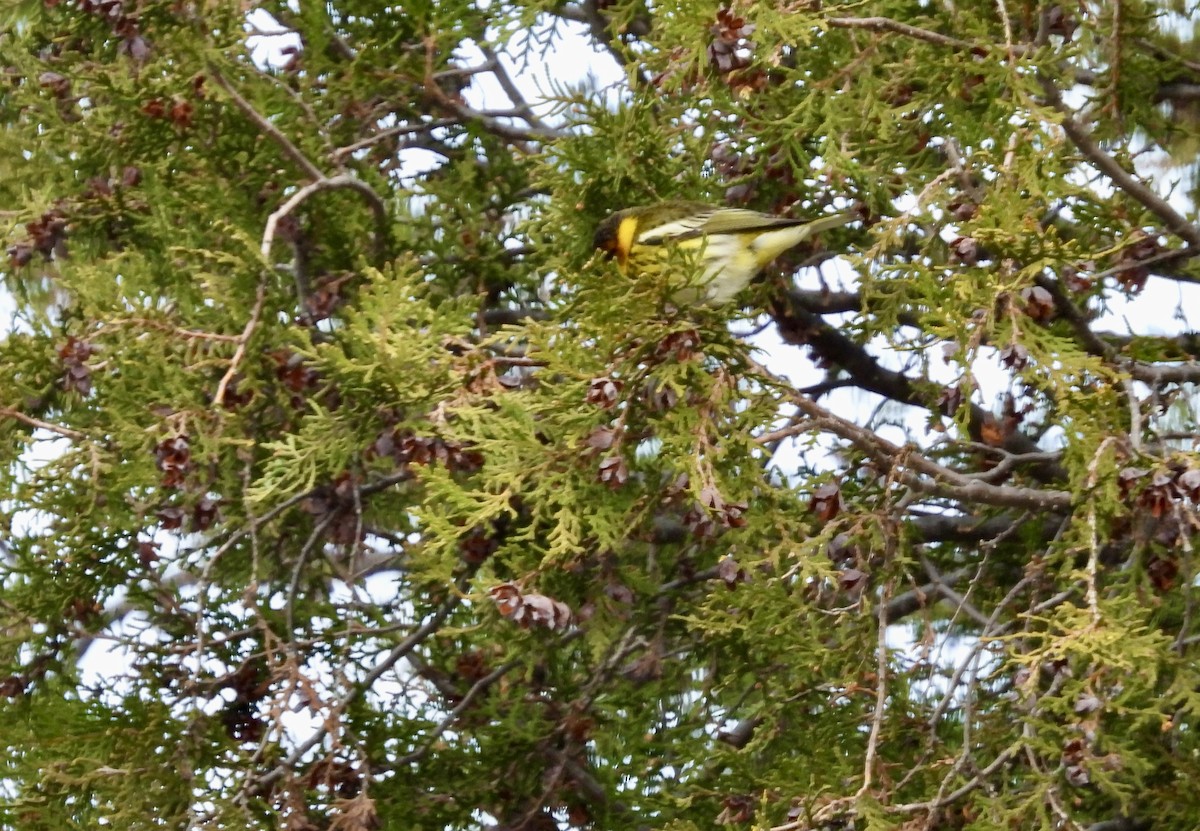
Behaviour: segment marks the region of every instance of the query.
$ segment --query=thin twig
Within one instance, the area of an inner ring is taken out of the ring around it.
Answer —
[[[416,763],[426,756],[444,732],[451,727],[461,714],[474,703],[475,699],[496,682],[509,672],[521,665],[522,661],[514,659],[501,665],[474,683],[457,704],[427,735],[420,747],[406,755],[388,763],[386,768],[391,769]]]
[[[514,114],[522,118],[533,127],[539,129],[552,130],[533,110],[505,68],[498,54],[490,46],[480,43],[479,48],[488,60],[493,75],[514,106]]]
[[[1006,5],[1005,0],[996,0],[998,11],[1002,21],[1005,38],[1005,46],[1008,53],[1008,57],[1010,61],[1014,59],[1014,46],[1012,25]]]
[[[322,539],[326,531],[332,523],[336,515],[332,512],[320,518],[313,528],[297,555],[293,568],[286,595],[285,616],[285,623],[289,639],[295,635],[295,629],[294,608],[302,573],[310,555]]]
[[[383,235],[382,231],[387,225],[387,210],[381,199],[369,185],[350,174],[338,174],[331,177],[320,175],[313,181],[300,188],[269,216],[264,228],[260,249],[264,261],[269,262],[273,243],[277,235],[279,222],[290,214],[307,199],[322,191],[340,189],[351,189],[363,195],[375,216],[378,229],[375,242],[377,259],[381,254]]]
[[[886,637],[888,628],[886,614],[891,588],[890,582],[885,588],[877,616],[876,695],[863,765],[863,781],[855,796],[860,798],[870,792],[878,750],[880,735],[886,710],[887,694],[888,651]]]
[[[887,808],[888,813],[907,814],[924,813],[939,810],[958,801],[983,785],[987,779],[1026,747],[1025,739],[1021,739],[1007,746],[993,761],[983,768],[970,780],[952,792],[936,800],[894,805]],[[782,828],[772,829],[770,831],[791,831],[794,826],[786,829]]]
[[[346,158],[356,152],[396,136],[431,132],[437,129],[461,123],[459,119],[447,118],[428,121],[398,125],[381,131],[351,144],[337,148],[330,152],[330,157],[336,165],[343,163]]]
[[[1189,247],[1173,249],[1139,260],[1131,261],[1090,275],[1091,279],[1098,281],[1108,277],[1134,269],[1144,268],[1191,259],[1200,256],[1200,247]],[[1179,279],[1172,275],[1163,275],[1168,279]]]
[[[956,50],[982,53],[988,47],[918,27],[888,18],[878,17],[850,17],[826,18],[824,22],[832,28],[849,29],[860,29],[878,32],[890,32],[937,45],[949,47]]]
[[[1096,500],[1093,493],[1098,481],[1099,466],[1105,451],[1117,441],[1116,437],[1108,436],[1100,443],[1088,467],[1086,486],[1088,493],[1088,507],[1087,518],[1089,538],[1089,546],[1087,566],[1087,575],[1086,598],[1093,626],[1099,625],[1101,618],[1097,585],[1098,581],[1100,545],[1095,504]]]
[[[1011,588],[993,610],[988,622],[983,628],[968,653],[958,665],[947,685],[946,691],[939,703],[925,723],[931,730],[935,728],[951,704],[956,690],[974,655],[986,645],[986,638],[993,634],[997,634],[996,625],[1005,608],[1033,581],[1031,575],[1026,575]]]
[[[1056,84],[1049,77],[1041,76],[1039,80],[1050,105],[1062,115],[1061,125],[1064,131],[1088,161],[1107,176],[1115,186],[1141,204],[1162,221],[1168,230],[1192,246],[1200,246],[1200,228],[1191,223],[1165,200],[1120,165],[1116,159],[1104,151],[1092,138],[1088,130],[1076,120],[1074,111],[1066,105]]]
[[[359,684],[349,689],[336,704],[336,711],[343,711],[361,695],[372,687],[377,680],[434,633],[458,606],[462,601],[460,594],[471,575],[466,575],[458,581],[455,592],[423,623],[407,637],[389,651],[386,656],[363,677]],[[323,741],[330,731],[330,719],[326,718],[314,731],[313,735],[299,745],[281,762],[271,770],[247,780],[239,796],[242,801],[253,792],[260,792],[292,770],[307,753]]]
[[[210,76],[230,97],[236,106],[263,132],[269,136],[292,161],[296,163],[309,178],[316,180],[323,178],[324,174],[300,150],[295,144],[272,123],[260,113],[245,99],[237,91],[216,67],[210,66]]]
[[[809,417],[814,425],[846,440],[886,469],[892,470],[903,484],[928,494],[949,497],[957,500],[1041,511],[1065,511],[1071,507],[1074,497],[1067,491],[989,484],[934,462],[912,447],[900,448],[869,429],[841,417],[800,394],[787,384],[778,380],[766,367],[751,359],[748,363],[765,379],[771,379],[799,410]]]
[[[1128,402],[1130,413],[1130,422],[1129,437],[1131,449],[1136,453],[1142,453],[1142,437],[1143,425],[1140,400],[1132,380],[1125,377],[1122,381]]]
[[[991,625],[992,621],[971,603],[965,595],[961,595],[945,582],[942,576],[933,564],[922,554],[920,558],[921,563],[937,593],[955,606],[955,615],[959,610],[977,622],[985,626]],[[978,578],[978,571],[982,570],[983,564],[981,561],[976,577],[968,584],[968,594],[973,588]]]
[[[134,326],[170,333],[189,340],[204,340],[220,342],[236,343],[238,339],[237,335],[215,333],[175,326],[166,322],[145,318],[125,318],[105,321],[98,328],[102,329],[111,327]]]
[[[261,319],[266,299],[266,277],[259,281],[256,293],[256,299],[249,318],[242,332],[238,337],[235,351],[229,366],[220,381],[213,399],[213,406],[219,408],[223,406],[228,387],[236,375],[240,365],[246,354],[248,344],[256,329]]]
[[[0,416],[6,416],[34,428],[46,430],[62,437],[77,441],[81,441],[87,438],[85,434],[73,429],[39,419],[8,407],[0,407]]]

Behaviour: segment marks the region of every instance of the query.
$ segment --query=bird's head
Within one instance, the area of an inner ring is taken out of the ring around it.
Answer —
[[[621,268],[625,268],[628,257],[635,240],[639,223],[639,209],[630,209],[614,213],[601,222],[595,233],[593,243],[596,249],[603,252],[609,259],[616,259]]]

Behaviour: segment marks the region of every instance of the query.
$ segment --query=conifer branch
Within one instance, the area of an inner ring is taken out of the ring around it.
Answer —
[[[291,140],[270,121],[259,113],[233,86],[216,67],[210,66],[209,70],[212,78],[228,95],[238,109],[277,144],[287,157],[291,159],[305,174],[309,178],[315,181],[323,178],[323,174]]]
[[[554,129],[550,127],[537,115],[508,72],[496,51],[490,45],[480,43],[479,48],[487,59],[491,73],[495,78],[512,104],[514,115],[523,119],[534,129],[557,133]]]
[[[751,359],[750,363],[763,378],[770,379],[783,390],[793,404],[810,419],[813,426],[830,432],[847,441],[886,470],[893,472],[902,483],[927,494],[948,497],[970,504],[978,503],[1046,512],[1071,510],[1073,498],[1069,492],[1048,489],[1044,490],[1023,487],[990,485],[971,476],[945,467],[929,459],[912,447],[898,447],[872,431],[837,415],[793,390],[765,367]]]
[[[901,403],[924,408],[930,406],[917,392],[911,380],[902,373],[882,367],[866,350],[820,317],[804,307],[801,295],[788,295],[787,302],[777,301],[771,309],[784,342],[810,346],[828,362],[843,369],[864,389]],[[1006,437],[1003,447],[1010,452],[1020,454],[1038,453],[1041,449],[1031,439],[1015,431]],[[983,427],[990,415],[971,402],[968,428],[973,439],[980,442]],[[1041,481],[1061,481],[1065,475],[1055,463],[1038,463],[1031,472]]]
[[[1200,229],[1175,210],[1170,204],[1123,167],[1116,159],[1104,151],[1091,136],[1090,131],[1078,122],[1072,109],[1066,105],[1058,88],[1052,79],[1041,75],[1039,81],[1052,108],[1061,114],[1061,127],[1087,160],[1108,177],[1115,186],[1146,208],[1163,222],[1167,230],[1186,242],[1191,247],[1200,247]]]
[[[265,305],[267,282],[265,277],[259,281],[256,291],[255,301],[252,307],[250,316],[238,338],[236,347],[227,369],[220,380],[213,398],[213,406],[218,409],[225,405],[225,398],[230,384],[236,376],[245,357],[249,342],[260,322]]]
[[[446,600],[410,634],[388,652],[381,661],[365,674],[360,682],[345,692],[339,700],[331,705],[332,712],[342,712],[398,663],[436,633],[442,625],[462,602],[464,593],[473,571],[459,578],[450,597]],[[280,763],[266,772],[248,777],[243,784],[237,801],[242,802],[253,794],[262,792],[297,766],[311,750],[315,748],[329,735],[331,720],[326,718],[306,740],[302,742]]]
[[[839,17],[825,18],[823,22],[831,28],[846,29],[856,29],[897,34],[917,40],[936,45],[948,47],[955,50],[983,54],[987,48],[983,45],[964,40],[881,16],[859,18],[855,17]]]
[[[82,441],[87,438],[85,434],[70,428],[34,417],[9,407],[0,407],[0,416],[7,417],[20,422],[32,428],[45,430],[61,437],[77,441]]]

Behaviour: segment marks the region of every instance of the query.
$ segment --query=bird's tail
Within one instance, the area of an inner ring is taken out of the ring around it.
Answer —
[[[820,217],[799,227],[805,232],[798,240],[796,244],[817,234],[843,226],[862,218],[857,212],[844,212],[846,213],[824,216]]]
[[[820,233],[844,226],[861,218],[857,212],[847,212],[840,214],[823,216],[803,224],[788,226],[764,232],[755,239],[751,246],[759,267],[763,267],[784,252],[810,239]]]

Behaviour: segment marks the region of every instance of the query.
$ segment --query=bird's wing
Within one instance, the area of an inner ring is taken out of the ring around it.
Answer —
[[[804,220],[775,216],[747,209],[731,208],[715,209],[707,218],[701,230],[704,234],[742,233],[804,224]]]
[[[677,216],[647,229],[638,235],[638,242],[642,244],[655,245],[670,241],[693,238],[705,233],[705,225],[712,215],[720,210],[707,206],[697,206],[695,209],[681,216]]]
[[[691,212],[654,226],[639,234],[638,243],[649,245],[680,241],[708,235],[743,233],[804,224],[803,220],[775,216],[747,209],[733,208],[715,208],[708,206],[696,206]]]

